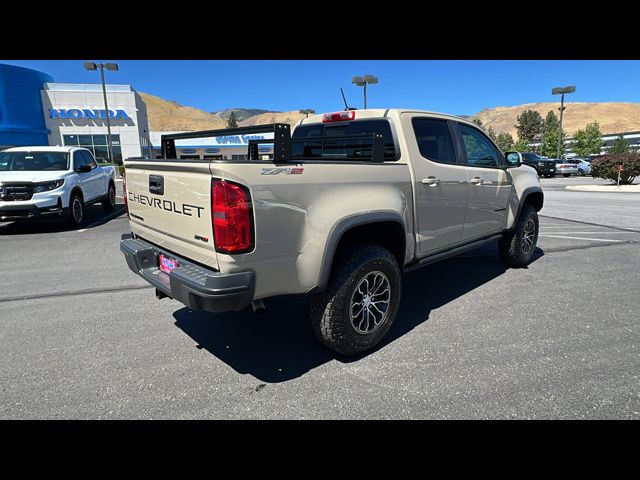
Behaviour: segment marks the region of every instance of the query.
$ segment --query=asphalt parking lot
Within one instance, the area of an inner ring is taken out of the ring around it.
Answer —
[[[376,351],[355,360],[332,354],[316,341],[308,325],[305,297],[284,297],[268,301],[265,316],[242,312],[216,315],[190,311],[174,300],[157,301],[152,288],[128,270],[118,246],[120,235],[129,229],[122,207],[107,217],[99,206],[90,208],[88,227],[76,232],[56,223],[0,224],[0,418],[112,418],[116,419],[183,418],[459,418],[640,419],[640,195],[564,191],[567,184],[594,183],[591,178],[541,179],[546,197],[536,258],[527,269],[504,270],[494,244],[406,275],[401,310],[389,337]]]

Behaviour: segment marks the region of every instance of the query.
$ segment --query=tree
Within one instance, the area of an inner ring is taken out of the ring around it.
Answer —
[[[514,142],[513,138],[510,133],[503,132],[499,132],[496,138],[496,143],[500,149],[504,152],[513,150],[514,146]]]
[[[629,152],[629,145],[626,139],[621,135],[615,139],[613,144],[607,153],[612,154],[623,154]]]
[[[497,140],[497,135],[491,126],[486,131],[487,133],[494,142],[498,141]]]
[[[525,139],[521,138],[518,138],[518,141],[514,144],[513,149],[516,151],[521,152],[525,152],[530,151],[530,149],[528,145],[529,142]]]
[[[573,152],[580,157],[584,157],[593,154],[599,154],[603,145],[602,136],[598,123],[595,121],[586,126],[585,130],[578,130],[573,137]]]
[[[542,116],[536,110],[526,110],[518,115],[515,126],[517,130],[518,138],[527,140],[529,143],[539,138],[542,132],[543,122]]]
[[[227,128],[237,128],[238,126],[237,118],[236,117],[235,112],[232,111],[227,121]]]
[[[475,124],[479,127],[481,128],[485,128],[483,126],[483,122],[478,118],[473,118],[472,121]]]
[[[561,144],[560,157],[562,157],[564,153],[564,139],[565,137],[564,132],[560,132],[559,119],[553,111],[549,111],[544,121],[544,132],[542,137],[541,154],[554,159],[557,154],[558,137],[560,136],[561,140]]]

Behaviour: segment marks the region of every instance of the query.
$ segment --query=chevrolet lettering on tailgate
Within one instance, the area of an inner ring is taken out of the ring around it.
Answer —
[[[201,218],[201,212],[205,208],[194,205],[186,204],[182,204],[179,206],[174,201],[161,199],[155,197],[151,197],[143,194],[135,194],[131,192],[128,192],[128,200],[137,203],[182,215],[189,216],[194,216],[194,208],[198,218]]]

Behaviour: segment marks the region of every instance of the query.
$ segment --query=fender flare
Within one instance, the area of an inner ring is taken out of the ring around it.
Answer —
[[[360,213],[343,218],[334,225],[329,233],[325,246],[322,259],[318,282],[318,286],[313,290],[320,292],[324,290],[328,283],[337,247],[344,234],[353,228],[364,225],[381,222],[394,222],[399,224],[402,228],[406,240],[406,231],[404,219],[400,213],[391,211],[377,211],[372,212]]]
[[[527,203],[527,199],[531,194],[538,193],[542,194],[542,203],[543,203],[538,211],[540,211],[544,204],[544,193],[541,187],[535,187],[531,186],[526,188],[522,193],[522,197],[518,204],[518,209],[515,217],[514,218],[514,222],[509,231],[514,229],[520,216],[523,206]]]

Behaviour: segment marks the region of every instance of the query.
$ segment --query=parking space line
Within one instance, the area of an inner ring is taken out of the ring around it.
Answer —
[[[553,234],[561,234],[565,233],[576,234],[603,234],[607,235],[614,234],[633,234],[630,232],[621,232],[617,231],[613,232],[601,231],[579,231],[561,232],[557,231],[559,232],[553,232]]]
[[[566,239],[582,240],[589,241],[612,242],[623,242],[623,240],[603,239],[592,238],[580,237],[569,236],[555,235],[539,234],[539,238],[540,237],[561,238]]]
[[[589,225],[589,226],[606,228],[611,229],[636,233],[640,233],[640,230],[638,229],[627,228],[600,224],[569,219],[551,216],[545,215],[539,215],[540,218],[544,218],[548,219],[564,221],[569,222],[575,224]]]

